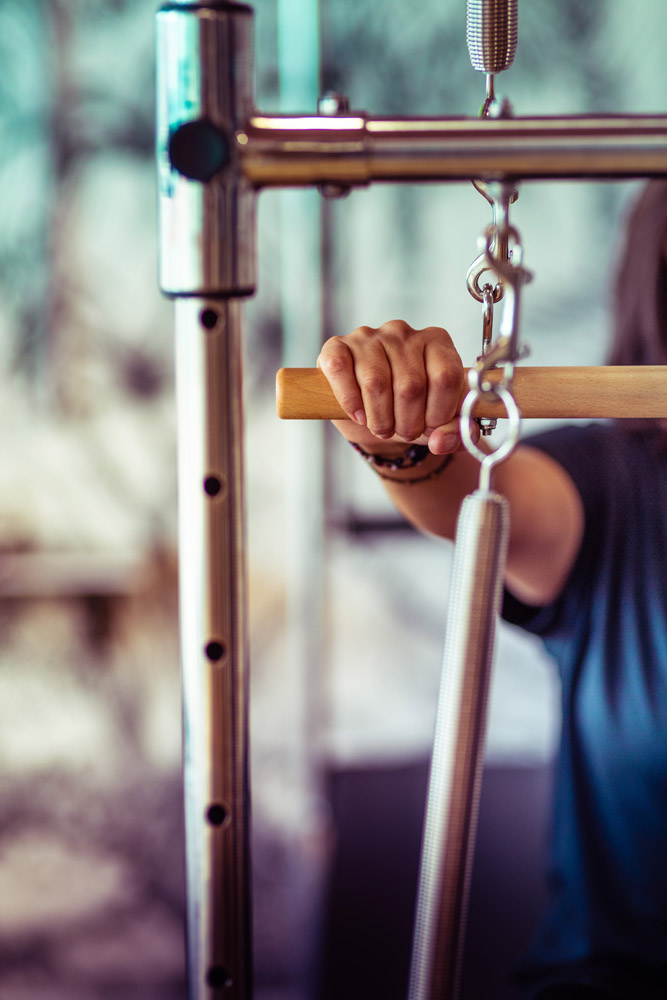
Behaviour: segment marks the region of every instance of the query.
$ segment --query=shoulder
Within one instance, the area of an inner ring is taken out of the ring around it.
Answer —
[[[503,615],[506,620],[547,638],[568,644],[580,638],[588,620],[598,619],[608,604],[615,609],[630,605],[641,588],[654,588],[655,580],[663,578],[667,546],[667,451],[654,433],[626,429],[619,420],[616,424],[568,427],[526,439],[525,455],[532,453],[538,461],[549,462],[569,481],[578,498],[581,515],[581,535],[568,571],[547,599],[531,600],[508,576]]]
[[[512,518],[507,579],[508,589],[525,605],[536,607],[552,604],[572,582],[578,565],[590,577],[605,551],[619,533],[624,535],[635,515],[644,517],[647,504],[653,508],[667,486],[667,455],[656,457],[650,437],[629,433],[616,423],[567,426],[527,438],[508,463],[505,475]],[[516,555],[510,559],[513,544]]]
[[[566,426],[525,439],[525,446],[547,456],[560,466],[580,496],[586,516],[590,517],[613,504],[617,507],[627,504],[644,489],[653,489],[655,482],[667,474],[667,450],[656,448],[656,437],[649,432],[645,434],[627,431],[621,420],[616,422]]]

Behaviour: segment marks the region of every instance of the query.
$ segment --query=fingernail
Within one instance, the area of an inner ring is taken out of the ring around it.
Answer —
[[[364,409],[359,409],[353,413],[353,417],[354,421],[358,424],[364,426],[366,425],[366,415]]]
[[[460,445],[460,436],[454,433],[450,433],[443,436],[441,444],[444,451],[449,452],[453,451]]]

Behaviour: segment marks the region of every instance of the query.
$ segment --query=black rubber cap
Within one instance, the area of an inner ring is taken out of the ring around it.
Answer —
[[[208,181],[229,163],[229,146],[225,135],[211,122],[205,119],[199,119],[182,124],[171,134],[168,149],[169,160],[173,168],[189,179],[201,181]]]

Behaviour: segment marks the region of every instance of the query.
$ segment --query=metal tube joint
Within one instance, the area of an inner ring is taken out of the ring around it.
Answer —
[[[213,0],[208,3],[167,4],[157,13],[157,150],[160,250],[160,287],[168,296],[233,297],[252,295],[255,289],[255,192],[239,168],[239,148],[234,136],[253,111],[253,10],[246,4]]]

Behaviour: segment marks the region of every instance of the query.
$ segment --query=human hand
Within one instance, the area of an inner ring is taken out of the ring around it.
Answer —
[[[350,421],[334,421],[335,425],[348,439],[377,452],[380,442],[425,442],[433,454],[445,454],[458,450],[461,446],[458,423],[456,416],[464,385],[464,373],[461,360],[448,333],[438,326],[416,331],[403,321],[390,321],[377,328],[361,327],[344,337],[333,337],[324,344],[317,363],[329,382],[340,405],[350,417]],[[392,443],[386,449],[389,453],[397,447]]]

